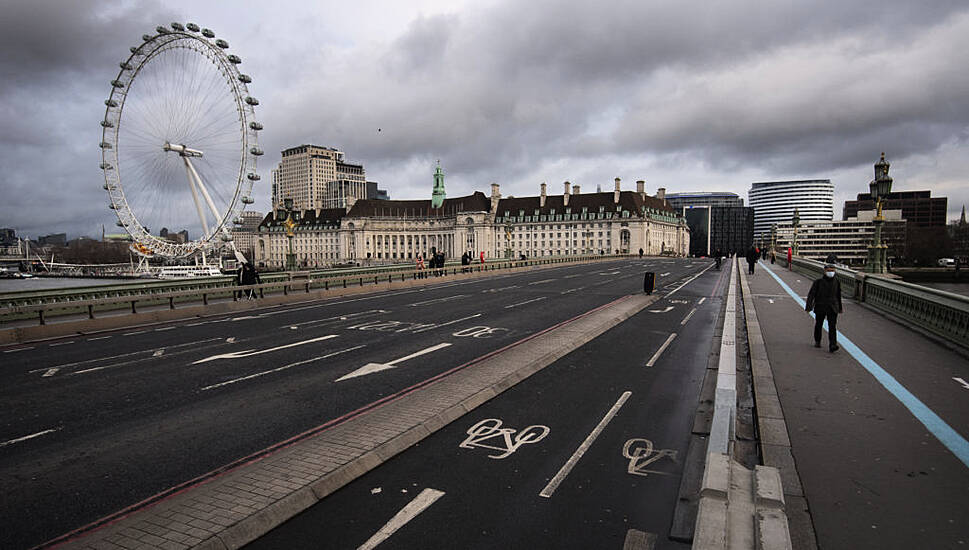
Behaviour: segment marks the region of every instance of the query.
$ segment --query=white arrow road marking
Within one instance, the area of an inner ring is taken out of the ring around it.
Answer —
[[[225,386],[239,382],[252,379],[291,368],[297,366],[317,361],[331,357],[365,347],[365,345],[359,345],[353,347],[305,360],[289,364],[276,368],[215,384],[203,387],[200,391],[205,391]]]
[[[316,319],[299,323],[285,325],[283,328],[293,328],[306,325],[323,323],[330,321],[355,319],[356,318],[366,316],[372,314],[378,314],[389,313],[389,310],[375,309],[348,314],[343,314],[321,319]]]
[[[438,303],[460,298],[467,296],[463,294],[453,296],[435,299],[409,304],[410,307],[414,307],[427,304]]]
[[[62,428],[61,427],[49,429],[37,433],[14,439],[10,440],[0,443],[0,448],[28,440],[58,431]]]
[[[534,302],[544,300],[547,298],[545,297],[540,297],[534,299],[514,304],[509,305],[503,307],[506,309],[517,307],[523,305]]]
[[[957,382],[961,384],[965,389],[969,389],[969,383],[967,383],[964,379],[957,377],[953,377],[952,379]]]
[[[670,275],[670,272],[668,272],[660,274],[661,277],[664,277]]]
[[[230,337],[226,339],[226,343],[235,343],[236,339],[235,337]]]
[[[73,367],[112,360],[126,358],[149,353],[153,353],[162,348],[152,348],[144,350],[117,355],[98,358],[58,365],[55,367],[45,367],[28,371],[31,374],[43,371],[46,373],[53,369],[61,370],[69,367]],[[129,364],[145,359],[134,359],[130,361],[125,361],[115,364],[67,373],[68,377],[70,375],[106,369]],[[220,338],[212,338],[202,340],[167,346],[168,349],[191,347],[218,340]]]
[[[425,510],[437,500],[446,493],[429,488],[425,488],[422,492],[402,509],[376,533],[362,545],[357,550],[371,550],[394,534],[398,530],[407,523]]]
[[[159,357],[163,355],[164,353],[164,348],[162,348],[155,351],[152,356],[155,357]]]
[[[647,367],[652,367],[661,355],[672,341],[677,335],[676,333],[671,333],[667,339],[646,364]]]
[[[366,375],[385,370],[395,368],[397,364],[422,355],[450,346],[450,343],[441,343],[387,363],[369,363],[360,368],[337,379],[335,381],[339,382],[348,379]]]
[[[665,309],[661,310],[649,310],[650,312],[657,313],[665,313],[670,311],[674,309],[674,306],[667,306]]]
[[[703,304],[705,302],[706,298],[707,297],[702,297],[698,302],[698,306]]]
[[[607,425],[616,414],[620,408],[631,395],[631,391],[625,391],[612,407],[559,471],[539,494],[541,497],[550,498],[557,488],[574,467],[577,462],[584,454]]]
[[[48,377],[52,376],[57,373],[60,369],[59,367],[54,367],[56,368],[51,368],[46,371],[42,376],[43,377]]]
[[[317,342],[337,337],[339,335],[328,335],[316,338],[293,343],[264,350],[247,350],[216,355],[195,361],[191,364],[199,364],[219,359],[230,359],[247,357],[269,353],[275,351]]]

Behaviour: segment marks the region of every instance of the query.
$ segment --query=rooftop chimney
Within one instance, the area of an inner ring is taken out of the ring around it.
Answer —
[[[563,198],[564,206],[568,206],[569,202],[570,188],[570,182],[566,181],[564,183],[564,193]]]
[[[496,214],[497,210],[500,198],[501,198],[500,187],[498,183],[491,183],[491,214]]]
[[[636,182],[637,186],[637,192],[644,201],[645,198],[645,181],[643,180],[639,180]]]
[[[580,193],[580,186],[578,185],[573,185],[572,188],[572,194],[575,195],[579,195]]]
[[[547,187],[545,182],[544,181],[541,185],[540,204],[540,208],[544,208],[545,207],[546,197],[546,187]]]
[[[614,202],[615,204],[619,204],[620,200],[621,183],[621,179],[617,177],[615,179]]]
[[[665,202],[665,188],[658,188],[656,198]]]

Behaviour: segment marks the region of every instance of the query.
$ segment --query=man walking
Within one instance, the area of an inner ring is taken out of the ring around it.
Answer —
[[[754,274],[755,265],[759,257],[759,253],[756,248],[752,247],[746,252],[746,258],[749,268],[748,274]]]
[[[822,325],[826,318],[828,322],[829,346],[830,353],[839,350],[837,342],[837,320],[838,314],[843,312],[842,300],[840,283],[836,277],[834,264],[828,263],[824,269],[824,276],[814,281],[808,295],[805,308],[806,311],[814,311],[816,320],[814,331],[814,347],[820,347],[822,332]]]

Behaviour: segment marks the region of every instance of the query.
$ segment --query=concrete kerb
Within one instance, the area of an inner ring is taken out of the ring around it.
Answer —
[[[194,545],[165,540],[165,546],[154,545],[149,534],[138,540],[141,548],[198,548],[225,550],[240,548],[347,484],[536,372],[649,306],[658,296],[631,295],[583,314],[536,337],[529,337],[500,351],[464,365],[476,367],[458,369],[431,383],[412,390],[405,390],[396,398],[304,439],[137,511],[100,529],[85,533],[66,543],[65,547],[91,549],[111,546],[108,538],[121,532],[137,535],[139,530],[131,528],[147,519],[187,511],[186,502],[204,498],[206,493],[218,494],[224,502],[227,493],[241,494],[245,500],[264,501],[263,505],[248,503],[255,511],[227,526],[210,525],[210,535]],[[269,492],[273,497],[257,497],[265,487],[258,484],[248,488],[247,479],[284,479],[292,485],[291,477],[281,473],[291,461],[300,461],[306,466],[328,464],[317,478],[283,494]],[[447,392],[452,403],[441,403],[437,384],[442,382],[466,392]],[[366,425],[375,426],[382,419],[396,419],[366,433]],[[581,338],[571,336],[576,328],[580,328]],[[308,462],[309,454],[320,458]],[[347,457],[340,464],[335,456]],[[389,438],[381,434],[395,432]],[[437,392],[438,400],[429,399]],[[402,419],[410,419],[404,427]]]
[[[606,258],[565,263],[539,264],[505,269],[452,274],[445,277],[435,277],[428,274],[428,278],[397,281],[380,280],[377,284],[343,288],[311,289],[309,293],[295,291],[285,295],[274,295],[252,300],[213,302],[206,305],[183,306],[176,309],[161,309],[136,313],[109,313],[102,317],[72,321],[53,322],[43,325],[25,326],[10,328],[0,328],[0,346],[78,335],[85,335],[124,328],[136,328],[182,320],[189,320],[264,308],[268,306],[301,304],[352,295],[372,293],[417,286],[433,286],[459,280],[486,278],[536,270],[541,270],[593,263],[617,259],[615,256]]]
[[[772,465],[758,466],[751,472],[732,459],[730,453],[735,418],[736,402],[735,326],[736,306],[735,276],[739,271],[751,360],[756,405],[759,414],[761,406],[776,417],[760,419],[762,457],[766,427],[770,443],[786,443],[787,454],[790,455],[790,445],[759,326],[743,269],[738,269],[739,262],[734,262],[726,304],[713,420],[694,533],[693,548],[700,550],[725,549],[738,550],[790,550],[792,545],[785,505],[782,472]],[[779,445],[770,445],[774,455]]]

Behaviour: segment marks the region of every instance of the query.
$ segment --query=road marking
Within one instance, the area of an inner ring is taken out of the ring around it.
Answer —
[[[156,332],[172,330],[178,327],[174,326],[170,326],[168,327],[164,327],[155,329]]]
[[[482,290],[482,293],[494,293],[499,292],[510,289],[520,288],[519,285],[511,285],[511,286],[489,289]]]
[[[21,351],[30,350],[35,348],[33,347],[23,347],[25,348],[21,348],[6,350],[4,350],[4,353],[13,353]]]
[[[616,414],[620,408],[631,395],[631,391],[625,391],[617,401],[559,471],[539,494],[541,497],[550,498],[557,488],[574,467],[577,462],[584,454],[607,425]]]
[[[47,371],[52,368],[62,369],[92,363],[117,359],[143,354],[156,351],[157,349],[144,350],[111,356],[80,361],[58,365],[55,367],[45,367],[31,370],[27,373],[35,373],[43,371]],[[193,346],[219,340],[219,338],[213,338],[174,345],[166,346],[171,349]],[[114,365],[99,367],[82,371],[78,371],[68,374],[75,374],[119,366],[131,363],[130,362],[124,362]]]
[[[365,347],[365,345],[360,345],[334,352],[321,356],[285,365],[281,367],[226,381],[201,388],[200,391],[205,391],[225,386],[239,382],[252,379],[291,368],[331,357]]]
[[[186,326],[191,327],[203,325],[208,323],[210,321],[202,321],[204,322],[199,322],[187,324]]]
[[[280,328],[291,328],[305,325],[325,323],[329,321],[344,320],[348,320],[376,313],[376,314],[389,313],[389,310],[377,309],[373,309],[354,313],[337,315],[327,318],[308,321],[292,324],[288,324]]]
[[[10,440],[0,443],[0,448],[10,445],[29,440],[38,437],[51,433],[55,432],[61,429],[61,427],[45,430],[37,433],[14,439]]]
[[[452,333],[452,336],[457,337],[489,338],[493,335],[502,332],[509,332],[510,329],[498,327],[479,326],[481,325],[471,327]]]
[[[560,294],[566,294],[578,291],[583,289],[586,287],[576,287],[578,288],[574,288],[570,289],[560,292]]]
[[[658,537],[654,534],[634,529],[629,529],[625,538],[622,550],[652,550]]]
[[[692,277],[688,279],[676,288],[665,295],[667,298],[672,295],[704,273],[712,267],[712,265],[710,265],[705,268]]]
[[[357,377],[366,375],[385,370],[395,368],[397,364],[422,355],[433,352],[440,349],[451,346],[451,343],[440,343],[387,363],[369,363],[335,380],[337,382]]]
[[[541,297],[506,306],[503,307],[506,309],[513,308],[519,306],[538,301],[544,300],[547,298],[545,297]]]
[[[842,334],[839,339],[842,348],[853,357],[889,392],[897,399],[948,449],[967,466],[969,466],[969,442],[876,362],[849,339]],[[764,263],[759,262],[763,267],[794,300],[802,308],[806,307],[804,300]],[[814,312],[808,312],[811,317],[815,317]],[[827,320],[823,326],[827,330]]]
[[[140,330],[142,331],[137,331],[125,333],[124,332],[123,336],[128,336],[142,334],[148,332],[147,330]],[[193,325],[188,325],[191,326]]]
[[[43,377],[48,377],[52,376],[57,373],[60,369],[61,368],[54,367],[56,368],[51,368],[46,371],[42,376]]]
[[[681,326],[685,325],[696,312],[697,308],[694,307],[681,322]]]
[[[584,275],[584,273],[577,273],[579,274],[575,274],[563,276],[563,278],[567,279],[572,278],[578,277]]]
[[[409,304],[410,307],[414,307],[427,304],[438,303],[449,301],[455,299],[461,298],[467,296],[467,295],[461,294],[453,296],[435,299]]]
[[[600,272],[599,275],[605,276],[618,275],[619,273],[619,271],[614,271],[612,272]]]
[[[671,333],[667,339],[655,353],[647,363],[646,366],[648,367],[652,367],[671,342],[677,335],[676,333]]]
[[[263,350],[245,350],[237,352],[233,352],[211,356],[194,362],[192,364],[199,364],[219,359],[230,359],[247,357],[264,354],[283,349],[286,349],[338,337],[338,335],[328,335],[320,337],[297,342]]]
[[[112,337],[113,336],[103,336],[101,337],[89,338],[88,341],[95,341],[99,340],[108,339]]]
[[[546,280],[535,281],[527,284],[530,286],[533,285],[545,284],[546,283],[553,282],[558,279],[544,279]]]
[[[665,457],[676,463],[677,451],[670,449],[655,449],[653,444],[650,440],[643,438],[633,438],[626,441],[624,445],[622,453],[624,457],[629,460],[627,467],[627,473],[646,477],[650,474],[669,475],[673,475],[673,473],[646,469],[647,466]]]
[[[230,338],[226,338],[226,343],[235,343],[236,339],[235,337],[228,337]]]
[[[386,540],[403,526],[425,510],[446,493],[431,488],[426,488],[362,545],[357,550],[370,550]]]
[[[74,343],[76,341],[66,341],[68,342],[63,342],[53,343],[49,344],[49,347],[53,347],[65,345]]]
[[[670,275],[670,272],[666,272],[664,273],[663,273],[658,276],[663,277]]]
[[[477,447],[499,451],[499,455],[488,455],[488,458],[500,460],[506,458],[512,454],[520,447],[525,444],[537,443],[546,437],[550,431],[549,426],[539,425],[532,425],[523,429],[513,440],[511,436],[519,430],[511,428],[501,428],[502,423],[501,419],[489,418],[478,422],[466,431],[468,437],[460,443],[458,447],[471,449]],[[491,439],[499,438],[498,447]],[[481,443],[488,440],[490,444]]]
[[[670,311],[674,309],[674,306],[667,306],[665,309],[661,310],[649,310],[650,312],[655,313],[665,313]]]
[[[964,379],[957,377],[953,377],[952,379],[962,385],[965,389],[969,389],[969,383],[967,383]]]
[[[702,297],[698,302],[698,306],[703,304],[707,298],[706,297]]]
[[[152,357],[159,357],[163,355],[165,350],[163,349],[165,348],[163,348],[156,350],[152,355]]]
[[[261,317],[260,315],[248,315],[250,316],[246,316],[234,317],[230,320],[234,322],[237,321],[253,319],[257,319]]]
[[[415,333],[417,333],[453,324],[478,317],[483,315],[479,313],[444,323],[440,324],[436,324],[432,326],[413,331]]]

